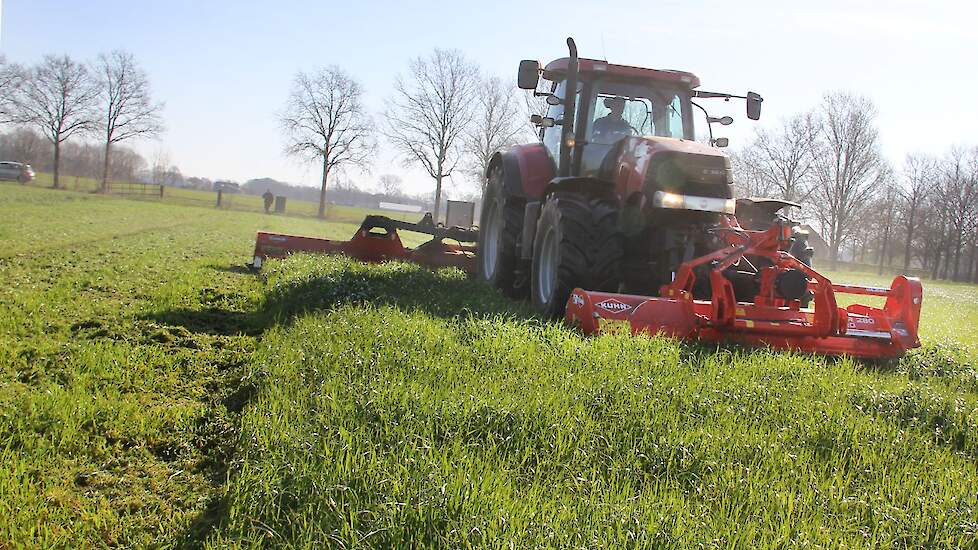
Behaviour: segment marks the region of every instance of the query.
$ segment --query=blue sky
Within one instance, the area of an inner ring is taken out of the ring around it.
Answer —
[[[457,48],[487,71],[513,80],[519,59],[536,58],[544,61],[564,55],[564,37],[574,35],[583,55],[631,65],[689,70],[701,76],[703,89],[741,93],[751,89],[765,96],[763,125],[777,124],[778,118],[813,107],[825,91],[843,89],[866,95],[877,104],[885,153],[898,163],[908,151],[941,152],[952,144],[978,143],[973,135],[978,109],[969,96],[978,87],[972,27],[978,12],[973,2],[865,2],[855,1],[783,2],[684,1],[624,2],[379,2],[205,0],[1,0],[0,49],[12,62],[32,63],[46,53],[66,53],[81,60],[118,47],[132,52],[150,75],[156,97],[164,101],[168,130],[160,141],[138,146],[148,156],[163,148],[185,174],[240,180],[263,176],[310,185],[317,184],[317,170],[284,157],[276,118],[295,72],[336,63],[363,82],[368,106],[378,117],[394,75],[406,67],[409,60],[436,47]],[[350,174],[365,185],[382,173],[403,173],[412,192],[428,189],[430,181],[418,170],[404,169],[394,156],[381,152],[370,175]],[[735,146],[747,139],[755,123],[745,120],[739,103],[729,107],[737,122],[723,131]],[[716,114],[726,114],[723,106],[716,102]]]

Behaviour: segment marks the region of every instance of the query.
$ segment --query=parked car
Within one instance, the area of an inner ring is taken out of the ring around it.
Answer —
[[[240,193],[240,187],[238,183],[227,181],[217,181],[213,183],[213,191],[221,191],[225,193]]]
[[[0,161],[0,180],[14,181],[18,181],[22,183],[26,183],[32,181],[35,177],[35,173],[30,165],[17,162],[5,161]]]

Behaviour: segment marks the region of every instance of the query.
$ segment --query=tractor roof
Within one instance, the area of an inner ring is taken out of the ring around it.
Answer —
[[[628,79],[649,79],[674,83],[691,89],[699,86],[700,82],[697,76],[688,72],[673,70],[661,70],[622,65],[611,64],[605,61],[579,58],[579,70],[581,74],[594,73],[602,73]],[[559,75],[566,72],[569,58],[563,57],[550,62],[544,69],[544,74]],[[548,78],[549,81],[555,78]]]

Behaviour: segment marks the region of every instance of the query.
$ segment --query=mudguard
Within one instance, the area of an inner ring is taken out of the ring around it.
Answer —
[[[501,164],[503,171],[504,187],[508,196],[521,197],[529,200],[543,198],[548,184],[556,175],[556,168],[554,162],[549,153],[542,143],[534,143],[514,146],[503,152],[498,152],[491,158],[487,173]]]

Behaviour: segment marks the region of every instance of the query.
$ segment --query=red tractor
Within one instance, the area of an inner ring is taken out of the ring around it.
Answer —
[[[812,269],[807,235],[779,211],[795,204],[775,199],[735,199],[730,159],[719,150],[727,140],[710,138],[708,145],[694,140],[693,109],[703,110],[707,123],[731,124],[731,117],[713,118],[694,99],[744,99],[748,119],[759,120],[762,98],[752,91],[743,96],[698,90],[699,79],[692,73],[625,66],[579,57],[573,40],[568,38],[569,56],[543,66],[528,59],[519,64],[518,87],[547,97],[548,114],[533,117],[540,128],[540,142],[514,147],[493,157],[486,175],[477,263],[479,276],[503,292],[518,297],[528,293],[535,307],[547,317],[562,317],[587,333],[611,330],[667,334],[681,338],[731,342],[811,352],[872,358],[893,358],[920,344],[917,335],[922,292],[919,280],[900,276],[887,288],[835,285]],[[840,308],[835,300],[837,292],[886,297],[883,309],[860,305]],[[549,91],[538,92],[540,76],[549,83]]]
[[[549,83],[549,91],[535,93],[546,97],[549,108],[546,116],[533,118],[540,127],[540,141],[496,154],[489,167],[482,209],[478,264],[480,277],[513,297],[528,294],[537,308],[548,316],[559,317],[574,287],[652,295],[672,279],[682,263],[726,246],[724,235],[712,230],[736,209],[730,160],[712,144],[725,145],[725,139],[706,144],[694,140],[694,98],[737,98],[742,96],[699,91],[699,78],[688,72],[647,69],[578,58],[574,42],[569,39],[570,56],[551,62],[542,69],[537,61],[520,62],[518,87],[537,91],[540,76]],[[759,119],[762,98],[751,91],[745,96],[748,119]],[[730,117],[706,120],[730,124]],[[787,203],[773,203],[776,210]]]

